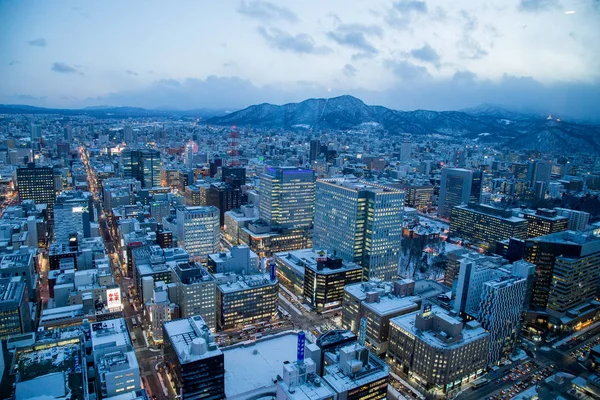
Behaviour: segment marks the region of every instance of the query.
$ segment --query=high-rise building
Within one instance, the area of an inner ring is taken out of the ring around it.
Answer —
[[[225,182],[233,183],[234,181],[237,182],[237,186],[246,184],[246,171],[245,167],[239,166],[222,166],[222,180]]]
[[[363,275],[365,279],[378,278],[389,280],[397,276],[402,232],[402,212],[404,205],[404,192],[397,189],[350,179],[328,179],[318,181],[315,208],[314,248],[327,250],[335,256],[347,261],[355,262],[363,267]]]
[[[176,392],[183,399],[225,399],[224,357],[207,325],[200,315],[188,318],[174,320],[163,323],[164,355],[166,366],[172,377]]]
[[[495,247],[497,242],[512,238],[519,238],[523,239],[527,238],[528,220],[513,216],[511,211],[501,209],[491,206],[472,203],[468,205],[462,205],[453,207],[451,214],[450,230],[451,234],[487,247]]]
[[[563,216],[568,218],[568,230],[579,231],[584,231],[589,223],[590,214],[586,212],[562,208],[555,208],[559,215]]]
[[[16,173],[17,177],[17,187],[20,202],[27,200],[32,200],[37,204],[47,204],[50,216],[53,216],[53,207],[56,200],[56,192],[54,186],[54,177],[53,168],[49,167],[36,167],[34,163],[29,163],[26,167],[18,168]]]
[[[432,198],[434,190],[433,185],[405,185],[406,197],[406,206],[414,208],[420,211],[426,210],[432,206]]]
[[[161,183],[161,169],[162,165],[160,151],[152,149],[135,149],[127,148],[122,151],[121,156],[122,169],[123,173],[123,178],[134,178],[141,182],[142,188],[160,187]]]
[[[404,140],[401,144],[400,157],[400,161],[402,162],[406,162],[410,160],[411,158],[412,146],[412,142],[409,140]]]
[[[29,307],[27,286],[23,276],[12,276],[14,277],[0,279],[0,340],[5,340],[12,336],[32,331],[32,321]]]
[[[483,328],[489,332],[490,336],[488,355],[487,361],[488,365],[493,365],[512,355],[519,335],[521,315],[523,310],[525,295],[527,287],[527,279],[523,277],[511,276],[504,276],[484,283],[480,298],[481,298],[478,313],[478,318]]]
[[[546,311],[550,317],[550,324],[559,329],[569,330],[574,329],[577,324],[583,323],[588,319],[595,316],[598,308],[594,303],[600,282],[600,234],[593,230],[583,232],[565,231],[525,240],[524,259],[535,265],[535,276],[530,307],[534,310]],[[588,306],[586,310],[580,308]]]
[[[485,331],[477,321],[470,321],[465,324],[449,315],[447,311],[437,306],[425,305],[423,310],[393,318],[390,323],[388,358],[393,370],[400,371],[415,379],[427,389],[436,388],[446,393],[460,389],[461,385],[467,382],[476,380],[480,376],[485,373],[485,369],[489,343],[489,333]]]
[[[211,184],[207,192],[206,206],[213,206],[219,209],[220,217],[220,225],[223,226],[225,221],[225,214],[226,212],[240,207],[242,194],[239,186],[235,186],[231,184],[223,182],[217,182]]]
[[[474,172],[470,170],[458,168],[444,168],[442,171],[438,209],[438,214],[443,217],[449,218],[453,207],[471,202],[478,203],[480,198],[482,185],[481,178],[481,171]]]
[[[176,284],[177,290],[176,302],[179,306],[181,318],[186,318],[200,315],[212,331],[216,332],[216,281],[208,272],[206,268],[199,263],[191,262],[179,262],[173,269],[172,273],[173,277],[172,281]]]
[[[201,187],[197,185],[188,185],[185,189],[184,196],[186,206],[206,206],[206,189]]]
[[[566,230],[568,229],[568,225],[569,219],[563,216],[559,215],[557,211],[543,208],[533,211],[523,211],[523,217],[528,221],[527,238],[542,236]]]
[[[193,207],[179,206],[176,212],[176,225],[171,228],[176,234],[179,246],[185,248],[186,250],[193,259],[206,259],[209,254],[218,252],[220,247],[220,215],[219,210],[215,207],[203,207],[201,206]],[[173,221],[169,219],[166,221]]]
[[[545,160],[535,160],[529,162],[528,169],[528,178],[530,187],[534,187],[535,183],[539,181],[544,182],[546,186],[550,183],[552,169],[552,165],[551,161]]]
[[[312,139],[310,142],[310,146],[309,161],[311,162],[317,159],[319,155],[321,152],[320,145],[320,141],[317,139]]]
[[[133,143],[133,129],[131,125],[125,125],[123,129],[123,141],[127,144]]]
[[[292,167],[268,167],[260,179],[260,218],[270,224],[293,228],[308,228],[312,226],[314,217],[315,187],[315,177],[313,171]]]
[[[93,218],[92,201],[91,194],[80,192],[64,192],[56,198],[56,202],[54,206],[54,215],[57,222],[54,226],[55,240],[57,242],[67,243],[72,234],[82,234],[83,237],[91,237],[91,228],[90,223]]]

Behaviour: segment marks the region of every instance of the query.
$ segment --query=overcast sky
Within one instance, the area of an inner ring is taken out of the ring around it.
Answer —
[[[183,108],[239,108],[262,102],[281,103],[350,93],[370,104],[379,104],[399,109],[460,109],[485,102],[588,118],[600,116],[600,0],[408,0],[390,1],[368,0],[320,0],[274,1],[258,0],[134,1],[14,1],[0,1],[0,102],[59,107],[79,107],[99,104]]]

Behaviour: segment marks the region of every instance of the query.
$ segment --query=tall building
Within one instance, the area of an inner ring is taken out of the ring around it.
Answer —
[[[185,318],[163,323],[164,357],[167,368],[173,378],[174,389],[182,399],[225,399],[225,383],[224,357],[207,325],[200,316]]]
[[[135,149],[127,148],[122,151],[121,156],[122,169],[123,173],[123,178],[134,178],[141,182],[142,188],[151,188],[161,186],[161,170],[162,164],[160,151],[152,149]]]
[[[405,185],[406,197],[406,206],[414,208],[420,211],[426,210],[432,206],[432,199],[434,190],[433,186],[429,185]]]
[[[559,215],[557,211],[543,208],[533,211],[523,211],[523,217],[528,221],[527,238],[542,236],[562,231],[567,230],[569,221],[566,217]]]
[[[465,324],[449,315],[447,311],[437,306],[426,305],[423,310],[393,318],[390,322],[388,357],[392,370],[400,371],[414,379],[427,389],[436,388],[446,393],[460,389],[461,385],[475,379],[485,373],[485,369],[489,343],[489,335],[477,321],[470,321]]]
[[[589,223],[590,214],[586,212],[561,208],[555,208],[559,215],[563,216],[568,218],[568,230],[579,231],[584,231]]]
[[[27,200],[32,200],[37,204],[47,204],[50,216],[53,216],[53,207],[56,200],[56,192],[54,186],[54,177],[53,168],[49,167],[36,167],[34,163],[29,163],[26,167],[18,168],[16,172],[17,178],[17,187],[20,202]]]
[[[529,162],[528,169],[528,178],[530,187],[534,187],[535,183],[539,181],[545,183],[546,187],[550,182],[552,169],[552,165],[551,161],[545,160],[535,160]]]
[[[317,139],[313,139],[310,141],[310,145],[309,160],[311,162],[316,160],[321,152],[320,145],[320,141]]]
[[[222,180],[225,182],[229,182],[233,183],[234,180],[239,185],[246,185],[246,168],[241,166],[222,166]]]
[[[481,171],[474,171],[458,168],[444,168],[442,171],[438,209],[438,213],[441,217],[449,218],[453,207],[471,202],[478,203],[481,194],[482,184]]]
[[[218,252],[220,248],[220,215],[219,210],[215,207],[204,207],[200,206],[194,207],[188,207],[182,206],[177,208],[176,215],[176,225],[170,230],[176,232],[179,246],[185,248],[186,250],[193,259],[206,259],[208,255]]]
[[[6,340],[11,336],[29,332],[33,329],[31,316],[29,307],[27,286],[23,276],[12,276],[14,277],[0,279],[0,340]]]
[[[186,318],[200,315],[212,331],[216,332],[216,281],[202,264],[193,262],[179,262],[172,270],[173,280],[177,288],[176,302],[179,306],[181,318]]]
[[[213,206],[219,209],[220,215],[220,225],[223,226],[225,221],[225,213],[230,210],[239,208],[241,205],[241,199],[242,195],[240,187],[224,182],[219,182],[215,183],[212,183],[207,193],[206,206]]]
[[[490,336],[488,355],[487,361],[488,365],[493,365],[512,355],[519,335],[521,315],[523,310],[525,295],[527,287],[527,279],[523,277],[511,276],[504,276],[484,283],[480,298],[481,298],[478,313],[478,318],[483,328],[489,332]]]
[[[314,217],[315,185],[314,171],[291,167],[270,167],[260,176],[260,218],[270,224],[293,228],[308,228],[312,226]]]
[[[462,205],[453,207],[451,214],[450,230],[451,234],[487,247],[495,247],[497,242],[512,238],[519,238],[523,239],[527,238],[528,220],[513,216],[510,210],[504,210],[491,206],[472,203],[468,205]]]
[[[56,202],[54,206],[54,215],[57,222],[54,226],[55,240],[57,242],[67,243],[71,235],[76,234],[80,234],[84,237],[91,237],[91,227],[90,223],[93,219],[92,198],[90,193],[85,194],[81,192],[64,192],[56,198]]]
[[[402,162],[406,162],[410,160],[411,158],[412,146],[412,142],[409,140],[404,140],[401,144],[400,157],[400,161]]]
[[[593,230],[583,232],[565,231],[525,240],[524,260],[536,265],[535,276],[530,307],[534,310],[546,311],[550,317],[549,323],[558,329],[571,330],[578,324],[596,316],[598,306],[594,305],[600,282],[600,234]]]
[[[365,279],[378,278],[389,280],[397,276],[402,232],[402,212],[404,205],[404,192],[400,190],[350,179],[328,179],[318,181],[315,208],[314,248],[327,250],[335,256],[347,261],[355,262],[363,267],[363,275]]]

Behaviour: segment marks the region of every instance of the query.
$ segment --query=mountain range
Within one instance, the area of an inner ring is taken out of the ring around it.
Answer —
[[[230,125],[277,129],[310,129],[315,131],[332,130],[356,130],[378,128],[391,134],[434,135],[441,135],[449,138],[458,137],[489,143],[495,143],[514,149],[535,149],[543,151],[561,151],[565,153],[581,152],[596,153],[600,150],[600,126],[572,121],[566,121],[550,116],[516,112],[493,106],[485,105],[460,111],[430,111],[426,110],[406,111],[399,111],[380,106],[370,106],[353,96],[342,96],[329,99],[309,99],[299,103],[292,103],[279,106],[266,103],[252,106],[229,114],[208,119],[207,123],[217,125]]]
[[[212,109],[174,110],[168,108],[150,109],[127,107],[96,106],[80,109],[53,109],[23,105],[0,105],[0,114],[36,114],[83,115],[100,118],[158,117],[169,118],[202,118],[205,123],[213,125],[249,127],[282,130],[311,130],[317,132],[330,130],[361,131],[374,130],[391,134],[432,135],[439,137],[474,140],[483,143],[495,143],[511,149],[533,149],[566,154],[579,152],[600,153],[600,126],[577,121],[530,113],[518,112],[487,104],[459,111],[431,111],[427,110],[399,111],[380,106],[367,105],[358,98],[346,95],[328,99],[310,99],[297,103],[275,105],[266,103],[255,105],[233,112]]]

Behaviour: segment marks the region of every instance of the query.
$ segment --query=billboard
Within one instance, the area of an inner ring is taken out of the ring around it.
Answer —
[[[116,287],[118,288],[111,288],[106,290],[107,305],[108,309],[112,310],[115,309],[122,309],[121,297],[120,288]]]

